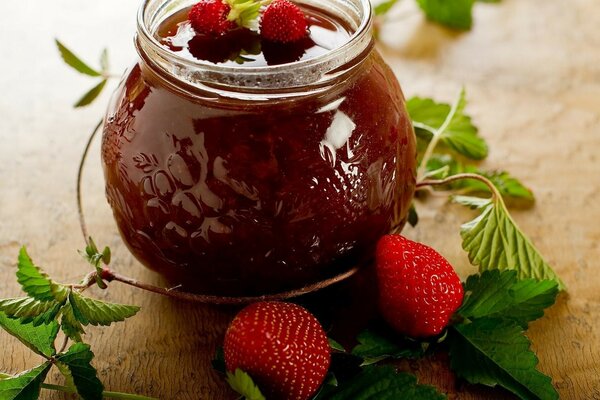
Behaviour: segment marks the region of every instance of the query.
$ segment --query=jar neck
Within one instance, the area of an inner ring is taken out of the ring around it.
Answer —
[[[161,45],[155,34],[160,26],[169,16],[194,4],[197,0],[145,0],[139,11],[135,44],[143,64],[159,77],[180,90],[191,92],[197,91],[208,92],[224,97],[259,99],[288,98],[308,95],[321,92],[353,73],[368,56],[373,46],[372,29],[372,13],[369,0],[297,0],[297,4],[311,6],[340,19],[350,28],[352,35],[346,43],[318,57],[287,64],[274,66],[254,67],[219,65],[204,61],[187,59]]]

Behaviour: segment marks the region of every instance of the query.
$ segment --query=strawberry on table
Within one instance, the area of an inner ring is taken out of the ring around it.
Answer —
[[[284,43],[289,43],[296,42],[304,38],[308,35],[308,24],[305,16],[300,8],[293,3],[287,0],[274,0],[266,9],[262,15],[261,24],[261,34],[264,39],[275,42]]]
[[[268,400],[308,400],[316,392],[323,382],[328,371],[331,359],[330,348],[327,337],[322,327],[314,316],[302,307],[291,303],[277,302],[259,302],[246,307],[234,318],[227,331],[224,343],[225,363],[228,371],[242,370],[251,376],[265,394]]]
[[[459,278],[452,267],[446,259],[430,247],[407,239],[399,235],[386,235],[378,242],[376,256],[380,311],[385,320],[398,332],[413,337],[427,337],[440,334],[448,324],[453,314],[461,305],[463,298],[463,288]]]

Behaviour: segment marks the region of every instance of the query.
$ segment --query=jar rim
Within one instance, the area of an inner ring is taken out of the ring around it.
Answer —
[[[229,87],[256,89],[291,88],[324,83],[334,77],[331,72],[350,62],[364,52],[372,42],[372,8],[369,0],[316,0],[313,5],[322,9],[325,4],[331,6],[327,11],[333,11],[333,3],[347,8],[346,13],[356,11],[356,15],[345,16],[353,19],[356,27],[345,43],[319,56],[280,65],[248,67],[214,63],[202,60],[191,60],[182,56],[162,45],[154,34],[158,25],[168,16],[195,2],[188,0],[144,0],[138,11],[136,45],[141,56],[147,55],[161,71],[170,75],[174,75],[192,85],[204,87],[207,82]],[[312,0],[295,0],[299,3],[310,3]],[[159,21],[152,21],[157,15],[163,13]],[[156,3],[163,4],[157,8]],[[269,79],[265,80],[266,75]]]

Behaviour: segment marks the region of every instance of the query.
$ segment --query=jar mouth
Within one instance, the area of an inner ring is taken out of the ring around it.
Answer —
[[[183,9],[195,4],[198,0],[145,0],[138,11],[136,46],[141,57],[149,64],[168,76],[177,78],[185,83],[202,88],[211,87],[236,88],[255,90],[290,89],[312,85],[323,85],[339,76],[344,71],[343,67],[359,57],[372,45],[372,9],[369,0],[294,0],[300,5],[309,5],[340,18],[347,23],[352,31],[348,40],[343,44],[319,56],[286,64],[267,66],[247,67],[212,63],[208,61],[191,60],[175,53],[160,43],[155,34],[159,26],[166,18]]]

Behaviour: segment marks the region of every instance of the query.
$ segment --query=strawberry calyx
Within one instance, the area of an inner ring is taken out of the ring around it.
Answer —
[[[259,28],[259,19],[261,8],[270,4],[272,0],[223,0],[231,9],[227,17],[227,20],[235,23],[239,27],[246,28],[257,32]]]

